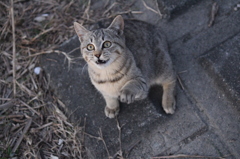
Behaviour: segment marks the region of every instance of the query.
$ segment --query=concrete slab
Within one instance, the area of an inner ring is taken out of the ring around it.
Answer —
[[[209,28],[208,24],[210,17],[210,13],[213,1],[204,0],[191,7],[185,12],[179,15],[174,19],[169,19],[167,22],[163,20],[156,23],[163,29],[167,36],[170,44],[174,42],[179,39],[182,39],[183,43],[190,42],[192,38],[197,38],[199,34],[206,34],[203,36],[199,37],[199,44],[189,44],[192,45],[196,45],[196,52],[200,49],[206,45],[210,46],[211,45],[215,45],[214,43],[222,39],[224,39],[227,34],[230,36],[238,30],[239,18],[239,12],[234,11],[233,9],[236,4],[236,0],[222,1],[217,1],[219,6],[219,10],[214,22],[213,26]],[[205,43],[206,39],[209,39],[209,44]],[[217,40],[216,36],[221,36],[221,38]],[[236,16],[228,16],[232,14]],[[181,44],[179,47],[181,48]]]
[[[169,19],[170,17],[172,21],[174,19],[183,13],[188,12],[186,11],[195,5],[201,2],[203,0],[180,0],[182,1],[176,0],[157,0],[157,1],[159,5],[159,7],[161,7],[161,5],[164,9],[159,8],[161,9],[159,10],[163,11],[162,10],[168,13],[169,15]]]
[[[225,145],[217,135],[210,131],[209,132],[202,134],[204,135],[196,136],[194,140],[189,139],[188,142],[188,143],[181,142],[180,144],[173,146],[168,150],[163,153],[162,155],[175,154],[182,154],[192,156],[201,156],[204,158],[212,158],[216,157],[217,158],[221,158],[219,157],[230,159],[234,158],[234,156],[231,156],[231,151],[230,153]]]
[[[232,106],[232,102],[229,102],[225,95],[216,85],[215,81],[207,75],[205,70],[198,63],[198,57],[208,51],[219,45],[233,36],[239,33],[240,29],[239,27],[235,27],[235,25],[239,26],[240,22],[240,15],[234,12],[228,18],[215,25],[213,28],[203,31],[189,40],[190,41],[184,42],[181,38],[175,42],[170,45],[172,55],[173,55],[175,65],[180,78],[185,88],[185,92],[191,101],[198,107],[195,108],[199,109],[199,115],[208,123],[209,127],[215,131],[217,135],[219,135],[221,140],[226,144],[230,151],[233,156],[239,159],[240,153],[239,155],[240,143],[239,137],[240,127],[239,112]],[[236,22],[233,26],[232,23]]]
[[[178,54],[172,56],[176,56],[176,60],[177,60],[177,56],[188,54],[191,56],[195,56],[196,57],[208,51],[212,48],[214,47],[237,34],[240,30],[239,23],[240,25],[240,17],[238,12],[232,11],[232,15],[227,18],[226,18],[220,22],[215,24],[214,27],[209,28],[207,27],[201,26],[201,31],[196,31],[194,30],[190,31],[185,35],[180,37],[175,43],[171,43],[174,47],[178,47]],[[184,24],[183,24],[179,22],[179,27],[184,27]],[[164,26],[164,31],[167,32],[167,31]],[[196,28],[197,30],[200,28]],[[184,68],[182,69],[186,69],[188,68]],[[172,53],[172,51],[169,52]]]
[[[223,143],[225,143],[231,154],[237,158],[239,158],[240,156],[239,152],[240,146],[239,134],[240,130],[240,124],[239,114],[226,97],[219,89],[215,84],[215,81],[209,77],[200,65],[198,65],[197,61],[192,60],[186,56],[181,60],[185,60],[182,63],[187,59],[189,60],[186,67],[190,68],[188,70],[179,74],[181,80],[185,89],[185,92],[189,99],[193,102],[196,109],[198,109],[198,113],[212,130],[219,136]],[[179,62],[178,65],[182,65]]]
[[[239,112],[240,110],[240,54],[239,56],[240,50],[240,34],[239,34],[228,40],[215,48],[199,58],[200,62],[203,67],[207,70],[209,74],[215,81],[218,86],[233,103],[234,107],[236,107]]]
[[[178,86],[177,109],[176,113],[172,116],[166,117],[155,122],[153,126],[147,132],[143,134],[145,136],[139,136],[141,141],[132,151],[128,157],[132,159],[142,158],[147,159],[155,156],[159,154],[164,152],[173,146],[189,140],[189,139],[193,139],[197,136],[202,134],[208,130],[207,126],[197,114],[194,109],[193,104],[187,98],[182,90]]]

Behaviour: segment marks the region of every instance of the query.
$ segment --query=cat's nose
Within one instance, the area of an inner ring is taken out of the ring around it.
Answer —
[[[95,55],[98,59],[101,55],[101,53],[97,53],[99,54],[94,54],[94,57]]]

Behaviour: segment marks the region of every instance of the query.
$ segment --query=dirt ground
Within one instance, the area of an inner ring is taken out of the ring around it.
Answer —
[[[48,78],[39,66],[40,55],[56,52],[65,56],[69,64],[74,61],[69,53],[61,52],[56,49],[59,45],[74,35],[73,22],[76,21],[83,24],[90,24],[105,18],[111,18],[118,14],[123,14],[131,16],[132,12],[128,9],[135,2],[131,1],[125,2],[112,1],[108,0],[105,4],[94,4],[101,6],[99,10],[92,10],[91,7],[94,2],[89,0],[84,0],[80,1],[76,0],[51,0],[47,1],[41,0],[2,0],[0,3],[0,63],[0,158],[43,158],[50,158],[54,159],[61,158],[85,158],[85,154],[83,142],[84,138],[84,127],[76,126],[69,122],[66,114],[64,114],[64,104],[56,97],[51,89]]]

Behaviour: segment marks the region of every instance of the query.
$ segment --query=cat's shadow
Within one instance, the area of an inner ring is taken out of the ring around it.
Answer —
[[[158,85],[155,85],[151,87],[149,91],[148,97],[149,99],[153,104],[157,112],[161,114],[165,114],[165,113],[162,107],[162,100],[163,90],[162,86]]]
[[[158,85],[156,85],[152,86],[149,90],[148,97],[148,99],[152,104],[155,108],[156,112],[162,115],[166,115],[166,114],[162,107],[162,97],[163,91],[162,87]],[[129,109],[129,104],[123,103],[120,102],[120,108],[121,106],[120,110],[126,113],[128,113],[127,109]],[[144,101],[136,101],[135,104],[133,102],[132,105],[137,105],[141,103]],[[137,102],[138,104],[136,104]]]

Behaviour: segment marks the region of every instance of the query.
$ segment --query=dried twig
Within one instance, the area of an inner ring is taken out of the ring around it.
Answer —
[[[23,120],[16,118],[12,118],[11,120],[18,123],[23,123],[27,121],[24,119]]]
[[[156,0],[156,5],[158,13],[160,17],[161,20],[164,16],[159,9],[158,2]]]
[[[24,102],[23,101],[19,101],[31,111],[39,116],[40,116],[40,113],[35,110],[30,106]]]
[[[101,139],[101,140],[103,143],[108,155],[108,158],[111,159],[113,157],[111,157],[108,149],[105,141],[103,137],[102,131],[100,127],[99,130],[99,135]]]
[[[12,151],[12,155],[14,155],[14,154],[18,148],[21,143],[24,136],[26,134],[30,127],[32,122],[32,118],[29,118],[26,124],[22,133],[17,142]]]
[[[140,11],[136,11],[126,10],[128,11],[118,12],[117,12],[109,16],[108,17],[108,18],[112,18],[118,16],[116,15],[121,15],[130,13],[135,14],[140,14],[144,13]]]
[[[85,132],[82,133],[85,135],[86,135],[91,138],[99,140],[102,140],[101,137],[98,137]]]
[[[158,11],[155,10],[147,5],[144,0],[142,0],[144,6],[149,10],[157,14],[158,14]]]
[[[36,96],[34,92],[30,91],[25,85],[21,84],[16,81],[16,83],[23,92],[25,92],[30,96]]]
[[[4,3],[1,1],[0,0],[0,4],[5,7],[8,8],[8,6]]]
[[[11,0],[11,7],[10,11],[11,13],[12,29],[12,45],[13,57],[12,61],[13,65],[13,93],[15,99],[16,96],[16,44],[15,31],[15,27],[14,12],[14,5],[13,0]]]
[[[211,27],[213,25],[215,18],[216,15],[218,11],[218,6],[217,2],[214,2],[212,5],[210,19],[208,26],[209,27]]]
[[[208,156],[204,156],[190,155],[178,154],[178,155],[164,156],[156,157],[152,157],[152,159],[163,159],[178,158],[204,158],[207,159],[205,158],[219,159],[226,159],[222,157],[216,157]]]
[[[83,132],[84,134],[91,138],[92,138],[102,141],[104,145],[106,151],[108,155],[108,157],[109,159],[113,158],[111,157],[108,149],[105,141],[103,137],[102,131],[100,127],[99,129],[99,133],[98,131],[99,137],[94,136],[85,132]]]
[[[25,116],[21,114],[12,114],[10,115],[4,116],[0,116],[0,120],[3,119],[16,118],[23,118]]]
[[[71,7],[74,3],[74,0],[70,0],[72,1],[66,5],[63,10],[66,12],[68,9],[69,11],[70,5]]]
[[[5,103],[1,105],[0,106],[0,110],[13,107],[14,105],[14,101],[10,101],[10,102]]]
[[[117,127],[119,131],[119,139],[118,137],[119,142],[119,146],[120,150],[118,151],[118,155],[123,158],[122,144],[121,140],[122,136],[121,138],[122,132],[121,131],[121,127],[119,123],[118,119],[116,116]]]
[[[33,133],[38,131],[44,128],[52,125],[53,123],[54,122],[49,122],[51,123],[48,123],[37,128],[32,128],[31,131]]]
[[[70,54],[74,52],[75,51],[80,49],[80,47],[77,47],[75,48],[66,54]]]
[[[52,27],[48,29],[43,31],[30,40],[32,42],[33,42],[38,38],[43,35],[53,30],[55,28]]]
[[[185,87],[184,87],[181,79],[179,75],[177,75],[177,78],[182,89],[183,90],[185,90]]]
[[[85,19],[89,20],[89,12],[91,4],[91,0],[89,0],[88,3],[87,7],[86,8],[82,17],[87,18]]]
[[[180,74],[188,72],[188,70],[185,70],[183,71],[177,73]]]
[[[108,9],[107,8],[103,14],[104,15],[106,15],[114,6],[120,4],[118,2],[114,2]]]
[[[13,100],[9,98],[0,98],[0,100],[7,101]],[[1,81],[0,80],[0,82],[1,82]]]
[[[42,55],[43,54],[47,54],[56,53],[63,54],[66,58],[68,61],[68,68],[70,69],[71,62],[72,64],[74,61],[72,57],[73,56],[68,55],[68,53],[58,50],[47,50],[49,51],[44,51],[30,55],[25,58],[30,58],[36,56]]]
[[[128,156],[134,147],[136,147],[141,141],[142,140],[138,140],[138,141],[129,146],[129,147],[126,151],[126,156]]]

